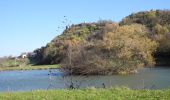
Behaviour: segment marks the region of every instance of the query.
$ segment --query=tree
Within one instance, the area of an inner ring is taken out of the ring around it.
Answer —
[[[105,25],[105,30],[102,34],[103,38],[101,39],[90,41],[84,42],[72,47],[72,54],[71,58],[68,56],[62,64],[62,68],[65,72],[75,74],[87,75],[92,74],[109,74],[122,73],[120,74],[127,73],[131,73],[142,67],[147,65],[150,66],[154,64],[154,60],[152,56],[152,54],[155,50],[158,44],[147,37],[147,31],[145,27],[141,25],[136,24],[132,25],[118,26],[117,24],[111,25],[112,24],[109,25]],[[71,60],[71,64],[67,61]]]
[[[169,66],[170,50],[170,38],[169,34],[170,30],[170,10],[150,10],[152,11],[147,11],[139,12],[132,14],[123,19],[120,23],[120,25],[128,25],[136,23],[141,24],[146,26],[150,32],[148,34],[149,38],[157,42],[158,42],[157,52],[155,52],[154,56],[156,60],[157,64],[158,65],[165,66]],[[167,64],[162,64],[165,60]]]

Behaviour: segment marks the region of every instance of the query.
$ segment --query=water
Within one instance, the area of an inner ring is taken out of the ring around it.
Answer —
[[[170,68],[155,68],[149,69],[151,68],[147,68],[140,70],[138,74],[125,75],[121,75],[101,76],[75,76],[69,77],[71,76],[63,77],[63,76],[61,72],[59,70],[55,69],[52,70],[52,74],[49,75],[49,70],[41,70],[21,71],[1,71],[0,74],[0,90],[1,92],[14,91],[25,91],[45,89],[60,89],[69,88],[72,80],[74,86],[73,87],[81,88],[90,87],[95,87],[97,88],[104,87],[125,86],[134,89],[144,89],[142,88],[149,89],[163,89],[170,88]]]

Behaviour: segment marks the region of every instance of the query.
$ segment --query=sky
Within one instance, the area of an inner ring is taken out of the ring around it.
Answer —
[[[118,22],[123,18],[128,15],[140,11],[144,11],[154,9],[170,9],[170,0],[59,0],[4,0],[0,0],[0,57],[12,55],[10,56],[17,56],[24,52],[30,52],[36,49],[46,45],[48,43],[54,38],[62,33],[63,29],[64,28],[60,28],[66,26],[61,22],[65,20],[64,16],[72,22],[69,23],[75,24],[83,22],[95,22],[101,19],[104,20],[112,20]]]

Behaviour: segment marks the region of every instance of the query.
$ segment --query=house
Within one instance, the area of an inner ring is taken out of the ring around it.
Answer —
[[[23,59],[28,57],[28,54],[27,53],[23,53],[18,57]]]

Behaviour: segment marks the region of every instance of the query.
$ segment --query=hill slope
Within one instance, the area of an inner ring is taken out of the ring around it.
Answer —
[[[61,63],[61,61],[65,58],[67,50],[66,52],[66,50],[68,46],[69,43],[76,44],[85,41],[90,41],[92,37],[99,38],[101,38],[96,34],[100,34],[104,25],[105,22],[101,22],[99,23],[84,23],[76,25],[66,26],[66,28],[63,33],[55,38],[49,43],[44,47],[39,48],[34,51],[37,55],[33,58],[32,59],[38,63],[36,64],[56,64]],[[99,37],[94,37],[97,36]]]
[[[33,58],[34,61],[37,61],[37,64],[61,64],[63,71],[67,73],[78,74],[100,74],[131,73],[136,72],[137,69],[141,68],[146,65],[150,66],[154,64],[154,60],[152,54],[156,48],[157,43],[153,41],[147,37],[148,32],[146,28],[142,25],[137,24],[127,25],[121,26],[116,23],[109,21],[101,21],[96,23],[84,23],[76,25],[67,26],[63,33],[59,36],[58,36],[49,43],[48,43],[46,47],[43,47],[34,51],[38,55]]]
[[[36,61],[36,64],[61,64],[62,68],[66,73],[81,74],[104,74],[125,73],[129,73],[134,72],[138,69],[144,66],[150,66],[154,64],[153,52],[156,59],[156,65],[170,65],[170,15],[170,10],[152,10],[150,11],[140,12],[130,15],[125,18],[118,24],[111,21],[101,21],[94,23],[84,23],[75,25],[67,26],[63,33],[55,38],[49,43],[44,47],[41,48],[34,51],[37,55],[33,58],[30,58],[34,61]]]
[[[155,52],[155,56],[157,63],[157,65],[170,65],[170,33],[170,10],[150,10],[152,11],[147,11],[135,13],[132,14],[123,19],[120,23],[120,25],[128,25],[136,23],[144,25],[148,28],[150,32],[149,32],[148,36],[155,41],[159,43],[159,44],[156,54]]]

